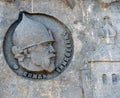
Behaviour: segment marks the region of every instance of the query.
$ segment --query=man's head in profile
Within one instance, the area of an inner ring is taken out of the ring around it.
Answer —
[[[50,30],[48,29],[42,24],[36,21],[35,21],[29,17],[24,14],[23,13],[23,17],[21,21],[18,25],[13,35],[13,42],[14,46],[12,47],[12,51],[14,55],[14,56],[18,61],[18,62],[20,65],[28,70],[33,71],[41,71],[45,70],[49,72],[52,72],[55,68],[55,50],[52,45],[55,41]]]

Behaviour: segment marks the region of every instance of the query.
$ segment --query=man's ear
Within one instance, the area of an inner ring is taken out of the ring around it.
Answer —
[[[12,51],[13,53],[15,58],[20,62],[22,62],[24,58],[24,54],[20,54],[24,51],[16,46],[14,46],[12,47]]]

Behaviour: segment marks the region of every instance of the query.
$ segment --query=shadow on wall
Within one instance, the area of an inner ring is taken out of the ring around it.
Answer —
[[[111,81],[113,85],[117,84],[118,82],[118,75],[114,73],[112,74],[111,75],[111,80],[113,81]],[[107,84],[108,80],[107,74],[103,74],[102,76],[103,84]]]
[[[66,4],[72,9],[74,8],[76,4],[75,0],[61,0]]]

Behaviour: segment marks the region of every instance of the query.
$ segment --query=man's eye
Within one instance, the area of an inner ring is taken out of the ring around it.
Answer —
[[[44,43],[41,45],[45,46],[48,46],[48,43]]]
[[[44,43],[41,45],[45,46],[49,46],[51,44],[49,43]]]
[[[48,45],[51,45],[51,43],[48,43]]]

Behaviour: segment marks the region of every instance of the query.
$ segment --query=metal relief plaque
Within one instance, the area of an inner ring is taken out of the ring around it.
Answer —
[[[64,71],[69,64],[72,58],[73,54],[73,41],[71,33],[69,29],[61,22],[54,17],[45,14],[41,14],[35,13],[37,14],[31,14],[26,12],[22,12],[19,14],[19,18],[11,25],[6,34],[4,40],[3,45],[5,58],[7,62],[10,67],[17,75],[29,78],[36,79],[49,79],[53,78],[57,76]]]

